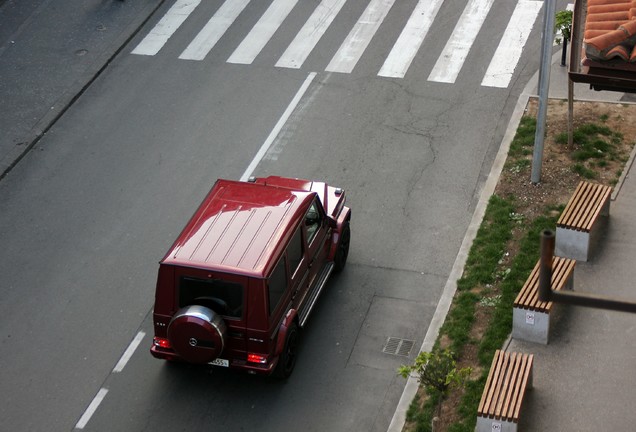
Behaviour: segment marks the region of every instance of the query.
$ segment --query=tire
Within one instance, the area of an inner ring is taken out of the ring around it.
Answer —
[[[226,324],[220,316],[209,308],[198,305],[190,305],[179,310],[171,320],[167,330],[169,340],[176,353],[184,360],[191,363],[200,364],[208,363],[220,356],[224,348],[227,330]]]
[[[334,270],[338,272],[343,270],[346,264],[347,259],[349,250],[350,240],[350,229],[349,222],[345,222],[344,226],[343,226],[340,239],[334,259]]]
[[[299,332],[295,323],[292,323],[288,329],[286,336],[285,345],[281,354],[276,368],[274,372],[274,377],[281,379],[285,379],[289,377],[293,371],[296,362],[299,344]]]

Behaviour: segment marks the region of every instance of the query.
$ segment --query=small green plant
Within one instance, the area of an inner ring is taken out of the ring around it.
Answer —
[[[599,118],[601,122],[606,123],[609,118],[608,114],[602,114]]]
[[[560,45],[563,42],[567,43],[571,37],[571,33],[572,19],[573,15],[572,11],[567,10],[563,10],[556,13],[555,18],[555,29],[556,33],[555,42]]]
[[[574,172],[585,178],[589,179],[593,179],[596,177],[596,173],[593,171],[589,169],[582,164],[580,163],[576,163],[578,164],[573,165],[572,170]]]
[[[536,120],[534,117],[524,116],[521,120],[513,140],[510,145],[509,156],[512,158],[516,158],[521,156],[531,154],[534,143],[536,128]]]
[[[398,370],[399,375],[407,379],[412,373],[416,374],[420,383],[423,384],[428,394],[437,400],[437,411],[438,415],[443,400],[452,388],[460,388],[464,386],[472,370],[471,368],[458,368],[456,363],[455,356],[449,349],[431,351],[429,352],[422,352],[416,357],[415,362],[411,365],[402,365]]]

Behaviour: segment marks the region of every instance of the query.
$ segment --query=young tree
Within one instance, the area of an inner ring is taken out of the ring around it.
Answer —
[[[465,383],[472,370],[470,367],[457,369],[455,357],[453,353],[447,349],[430,352],[421,352],[416,358],[414,364],[410,365],[402,365],[397,371],[402,377],[406,378],[413,373],[417,375],[419,382],[424,385],[428,394],[437,398],[436,416],[439,417],[442,403],[444,399],[452,388],[462,387]]]
[[[568,10],[564,10],[556,13],[555,18],[555,32],[556,30],[555,42],[558,44],[562,44],[562,52],[561,65],[565,67],[565,61],[567,54],[567,44],[571,39],[571,32],[572,24],[573,12]]]

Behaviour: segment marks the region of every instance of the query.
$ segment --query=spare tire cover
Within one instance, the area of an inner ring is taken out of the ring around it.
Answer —
[[[217,358],[222,353],[224,346],[224,341],[227,329],[224,321],[220,316],[207,307],[196,305],[190,305],[179,310],[172,319],[168,327],[168,338],[174,350],[186,361],[201,364],[210,362]]]

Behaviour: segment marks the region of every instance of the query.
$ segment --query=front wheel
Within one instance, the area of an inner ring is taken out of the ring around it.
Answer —
[[[295,323],[292,323],[288,329],[286,336],[285,345],[283,351],[280,356],[278,364],[274,372],[275,377],[282,379],[288,378],[291,374],[295,366],[298,351],[299,341],[299,334],[298,329]]]
[[[345,266],[347,259],[349,250],[350,240],[350,227],[348,222],[346,222],[342,229],[341,236],[335,256],[334,260],[335,268],[334,266],[335,271],[341,271]]]

